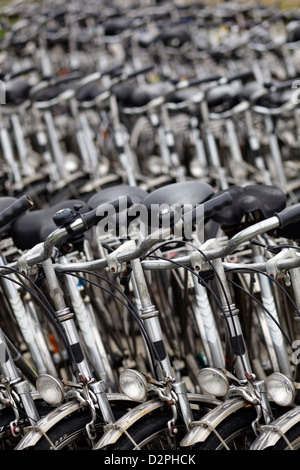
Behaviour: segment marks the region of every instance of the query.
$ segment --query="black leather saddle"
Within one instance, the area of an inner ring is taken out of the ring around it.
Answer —
[[[115,200],[120,197],[127,196],[130,198],[133,204],[139,204],[144,200],[148,193],[142,189],[138,187],[131,186],[125,185],[116,185],[103,190],[93,195],[87,202],[90,209],[94,209],[102,204],[104,204],[109,202]]]
[[[87,102],[92,101],[100,94],[105,90],[101,88],[95,83],[90,83],[81,88],[77,94],[76,93],[76,98],[78,102],[82,103],[83,102]]]
[[[185,24],[181,25],[174,25],[166,26],[162,32],[158,35],[157,39],[161,40],[166,46],[176,47],[180,47],[191,39],[189,30],[188,29],[188,25]]]
[[[31,87],[27,81],[23,79],[19,78],[17,78],[7,82],[6,85],[5,92],[6,90],[6,102],[9,104],[18,105],[24,102],[28,97]]]
[[[115,224],[115,232],[117,236],[120,232],[119,229],[121,225],[127,229],[131,221],[140,215],[140,206],[143,202],[148,193],[142,189],[138,187],[134,187],[126,185],[117,185],[103,190],[93,195],[87,202],[87,203],[91,210],[96,208],[102,204],[108,203],[119,198],[125,197],[129,197],[132,203],[132,207],[134,207],[134,210],[132,210],[132,216],[128,213],[127,208],[121,213],[113,213],[112,218],[108,222]]]
[[[30,249],[39,243],[44,242],[48,235],[58,228],[53,219],[53,216],[60,210],[68,208],[72,209],[74,211],[78,210],[82,213],[88,212],[90,210],[88,205],[80,200],[75,199],[63,201],[51,207],[26,213],[17,219],[13,224],[11,230],[11,235],[16,247],[22,250]]]
[[[173,88],[172,85],[166,82],[158,82],[160,83],[148,84],[138,86],[132,83],[130,84],[123,84],[116,86],[113,90],[119,102],[128,107],[140,107],[146,105],[150,101],[155,98],[159,96],[163,96],[167,93]]]
[[[182,206],[185,204],[189,204],[193,206],[200,204],[211,198],[214,194],[214,190],[212,186],[206,183],[197,181],[186,181],[166,185],[153,191],[144,199],[143,204],[150,210],[152,205],[157,204],[166,204],[170,206],[174,204],[178,204]]]
[[[131,28],[133,23],[133,19],[122,16],[118,17],[108,18],[103,24],[105,35],[110,36],[118,35],[119,34]]]
[[[254,101],[256,105],[265,107],[270,109],[279,107],[283,105],[290,98],[291,90],[282,90],[280,91],[273,91],[266,94]],[[266,90],[264,86],[256,82],[250,82],[242,88],[239,96],[241,100],[252,100],[255,96],[255,95],[261,91]]]
[[[206,98],[209,109],[212,110],[217,107],[223,105],[221,106],[231,107],[238,103],[240,92],[240,85],[232,84],[221,85],[212,89],[208,91]]]
[[[161,211],[171,209],[181,208],[186,213],[194,208],[196,205],[201,204],[211,198],[215,194],[213,187],[206,183],[197,181],[188,181],[184,182],[181,182],[170,184],[155,190],[144,199],[143,204],[146,208],[148,212],[148,224],[154,228],[159,226],[160,224]]]
[[[286,197],[282,190],[275,186],[261,185],[250,185],[245,187],[237,186],[233,186],[226,190],[232,196],[233,204],[223,209],[214,215],[212,219],[217,222],[226,227],[234,227],[240,225],[244,216],[248,214],[256,212],[259,216],[258,219],[261,220],[271,217],[277,212],[279,212],[286,207]],[[216,197],[218,195],[226,191],[221,191],[216,194]]]

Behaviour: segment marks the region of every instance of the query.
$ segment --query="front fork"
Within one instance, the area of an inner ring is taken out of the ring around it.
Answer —
[[[30,386],[27,380],[22,379],[17,368],[16,367],[6,344],[5,337],[1,329],[0,330],[0,365],[1,381],[6,390],[6,394],[8,398],[7,405],[11,405],[15,414],[15,418],[11,424],[11,428],[13,435],[16,435],[19,421],[19,417],[13,391],[16,395],[16,398],[22,403],[25,413],[28,418],[31,425],[34,426],[40,418],[32,396]]]
[[[265,424],[269,425],[274,419],[267,394],[266,384],[264,380],[254,380],[250,377],[247,385],[239,386],[234,385],[229,391],[228,398],[243,397],[246,401],[250,403],[255,407],[257,415],[256,419],[253,421],[252,426],[255,435],[258,435],[261,424],[260,423],[261,418],[263,418]]]
[[[136,285],[140,300],[141,306],[141,320],[142,318],[146,330],[159,356],[161,366],[163,370],[157,364],[156,370],[158,374],[158,380],[169,381],[171,389],[171,395],[176,398],[170,401],[174,415],[170,428],[175,429],[175,424],[177,417],[177,410],[175,414],[175,400],[177,402],[187,429],[189,429],[189,425],[193,420],[193,415],[191,407],[187,397],[187,388],[185,382],[177,382],[173,379],[174,375],[171,365],[170,359],[164,344],[163,335],[159,319],[159,313],[152,303],[145,278],[141,262],[138,258],[131,261],[132,270],[136,281]]]
[[[269,424],[273,419],[270,404],[267,395],[265,380],[256,380],[255,375],[252,371],[251,364],[247,351],[246,343],[245,342],[239,317],[239,312],[232,300],[223,263],[221,259],[215,259],[212,262],[216,273],[217,283],[222,309],[223,315],[234,358],[237,380],[240,386],[234,386],[230,391],[230,397],[238,396],[242,396],[256,407],[257,413],[257,418],[253,424],[254,429],[257,429],[260,418],[263,416],[266,423]],[[216,239],[211,239],[206,243],[210,248],[219,246]]]
[[[63,328],[75,362],[76,363],[78,379],[83,385],[83,387],[87,386],[95,395],[99,408],[106,423],[112,423],[115,421],[106,393],[106,387],[103,381],[97,381],[94,379],[88,362],[83,351],[77,328],[74,319],[74,314],[66,306],[55,272],[53,265],[51,260],[46,260],[43,264],[44,271],[50,292],[55,304],[57,317]],[[89,402],[89,397],[87,393],[85,399]]]

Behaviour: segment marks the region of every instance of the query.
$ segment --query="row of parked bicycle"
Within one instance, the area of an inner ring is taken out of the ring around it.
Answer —
[[[124,2],[84,1],[68,5],[55,1],[46,4],[14,2],[1,10],[1,156],[0,231],[1,256],[0,277],[1,298],[0,333],[0,441],[2,450],[160,450],[164,451],[298,449],[300,430],[299,375],[300,260],[299,147],[298,55],[299,11],[228,2],[213,8],[196,4],[180,6],[175,2],[141,2],[139,6]]]

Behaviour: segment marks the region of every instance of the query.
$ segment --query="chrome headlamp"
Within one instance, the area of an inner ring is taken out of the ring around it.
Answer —
[[[146,399],[148,391],[148,387],[147,382],[144,376],[139,372],[135,370],[131,369],[126,369],[120,373],[119,379],[119,383],[120,389],[127,397],[134,401],[142,402]]]
[[[50,375],[46,374],[41,374],[37,379],[36,383],[36,387],[42,399],[47,403],[54,406],[58,406],[64,400],[65,394],[63,384],[60,380]]]
[[[227,378],[223,372],[217,369],[209,368],[204,368],[199,371],[198,376],[198,381],[201,388],[203,392],[217,397],[225,396],[228,392],[229,388],[229,382]]]
[[[273,372],[266,380],[267,392],[268,392],[270,399],[280,406],[287,406],[291,405],[294,401],[295,397],[296,389],[294,382],[284,375],[278,372]]]

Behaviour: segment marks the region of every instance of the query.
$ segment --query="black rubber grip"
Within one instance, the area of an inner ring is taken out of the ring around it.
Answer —
[[[294,205],[289,207],[278,213],[275,213],[279,220],[279,228],[283,228],[288,225],[292,223],[298,222],[300,219],[300,203]]]
[[[232,204],[233,202],[232,198],[229,192],[225,192],[217,196],[212,199],[205,202],[204,203],[204,218],[208,218],[212,217],[215,213]]]
[[[33,206],[33,202],[25,195],[18,199],[0,213],[0,228],[2,228],[6,226],[6,225],[14,220]]]
[[[203,203],[198,205],[193,209],[191,214],[189,213],[186,214],[186,218],[193,223],[197,220],[202,217],[205,219],[212,217],[215,213],[232,204],[233,202],[232,198],[229,192],[225,192],[216,197]],[[185,217],[182,218],[185,219]]]
[[[88,212],[81,215],[83,221],[86,228],[88,229],[97,224],[106,217],[110,215],[114,212],[117,213],[121,211],[129,208],[133,204],[131,198],[127,196],[123,196],[113,201],[102,204],[96,208]]]

